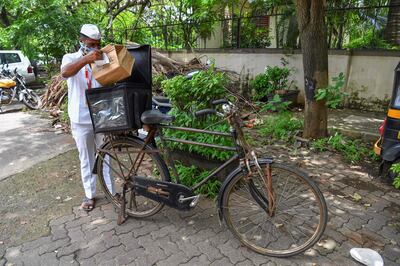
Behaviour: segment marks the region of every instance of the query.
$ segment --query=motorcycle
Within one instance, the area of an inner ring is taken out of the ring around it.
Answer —
[[[0,112],[1,110],[1,106],[4,105],[11,104],[13,101],[18,100],[26,105],[30,109],[37,110],[41,105],[41,99],[34,91],[30,89],[26,86],[24,77],[18,73],[16,68],[11,74],[11,71],[3,68],[0,74]]]

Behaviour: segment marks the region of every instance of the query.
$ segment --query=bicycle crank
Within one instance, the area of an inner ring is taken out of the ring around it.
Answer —
[[[135,180],[134,187],[135,192],[140,195],[153,200],[159,202],[163,203],[173,208],[181,210],[189,210],[194,207],[195,207],[199,199],[199,195],[195,195],[193,191],[188,187],[183,185],[170,182],[159,181],[138,176],[131,178]]]

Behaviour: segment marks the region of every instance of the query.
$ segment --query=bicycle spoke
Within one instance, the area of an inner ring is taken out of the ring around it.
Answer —
[[[295,172],[272,163],[272,186],[276,196],[276,204],[274,214],[269,216],[268,211],[261,208],[253,197],[256,196],[251,193],[248,186],[244,181],[246,177],[239,174],[236,178],[235,184],[230,186],[226,191],[227,196],[223,198],[225,207],[229,207],[224,213],[224,217],[229,227],[239,238],[245,245],[254,250],[263,254],[282,257],[299,253],[306,250],[317,241],[321,235],[326,224],[325,214],[327,210],[323,202],[323,198],[314,192],[314,188],[309,184],[309,180]],[[268,200],[268,191],[264,188],[263,177],[258,174],[251,177],[258,194],[261,193],[256,197],[264,197]],[[262,167],[266,167],[265,162]]]

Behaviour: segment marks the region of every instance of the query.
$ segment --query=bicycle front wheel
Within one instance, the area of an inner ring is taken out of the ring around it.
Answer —
[[[154,148],[150,145],[145,145],[145,153],[142,154],[143,158],[139,161],[134,162],[138,156],[138,151],[143,147],[144,143],[141,139],[130,138],[128,139],[122,139],[107,143],[99,153],[99,160],[97,166],[97,171],[100,183],[106,196],[117,208],[121,208],[122,198],[123,180],[128,176],[130,182],[126,191],[126,213],[131,216],[141,218],[152,216],[162,209],[163,204],[137,194],[134,189],[133,185],[135,175],[155,180],[166,181],[170,181],[170,177],[168,169],[158,153],[154,151]],[[134,175],[131,168],[136,164],[135,171]]]
[[[322,237],[327,221],[327,207],[323,196],[316,184],[304,173],[296,169],[278,164],[270,163],[273,190],[275,194],[275,209],[272,217],[268,211],[268,196],[263,177],[258,174],[256,166],[252,166],[253,177],[249,178],[245,176],[240,172],[233,177],[223,193],[222,204],[223,217],[231,232],[245,245],[256,252],[266,255],[278,257],[286,257],[301,253],[313,246]],[[267,168],[267,163],[259,163],[263,170]]]

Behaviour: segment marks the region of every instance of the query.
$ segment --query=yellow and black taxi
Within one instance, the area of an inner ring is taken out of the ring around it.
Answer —
[[[394,163],[400,162],[400,63],[396,66],[395,72],[394,83],[392,95],[387,116],[382,124],[379,129],[380,135],[381,136],[374,146],[375,153],[381,157],[382,161],[380,169],[381,175],[386,177],[393,178],[392,174],[390,170],[390,166]]]

